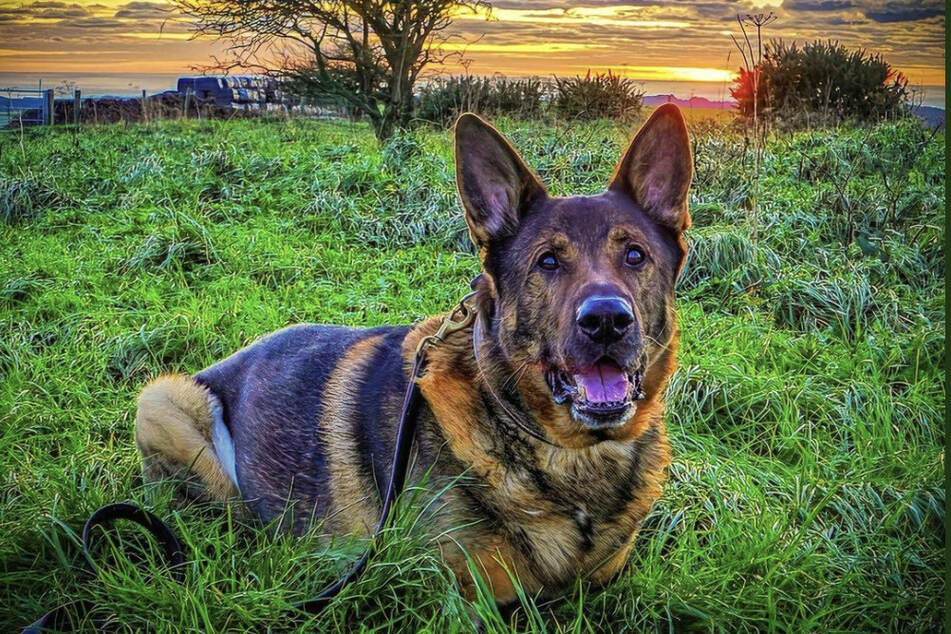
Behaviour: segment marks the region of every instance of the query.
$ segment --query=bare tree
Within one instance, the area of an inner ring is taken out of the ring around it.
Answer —
[[[491,5],[484,0],[172,0],[178,10],[193,20],[195,35],[215,36],[229,41],[227,60],[215,60],[218,69],[245,68],[275,70],[288,80],[292,89],[306,94],[336,97],[370,121],[381,140],[390,137],[396,128],[407,125],[412,118],[414,85],[426,66],[445,62],[449,54],[438,46],[449,38],[447,30],[458,11],[488,11]]]

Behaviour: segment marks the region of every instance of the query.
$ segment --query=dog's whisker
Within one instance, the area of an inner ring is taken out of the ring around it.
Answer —
[[[517,385],[529,367],[528,361],[524,362],[517,368],[511,372],[509,374],[505,381],[502,382],[501,388],[503,391],[513,384]]]
[[[666,352],[670,351],[673,349],[671,344],[667,343],[667,344],[661,342],[647,334],[643,334],[642,337],[662,350]]]

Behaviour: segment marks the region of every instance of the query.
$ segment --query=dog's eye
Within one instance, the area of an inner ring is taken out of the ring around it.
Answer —
[[[630,248],[626,253],[625,262],[628,266],[635,267],[641,264],[645,258],[644,252],[640,248],[635,246]]]
[[[548,271],[553,271],[558,270],[559,264],[557,259],[553,252],[546,252],[541,255],[537,261],[537,265],[541,268]]]

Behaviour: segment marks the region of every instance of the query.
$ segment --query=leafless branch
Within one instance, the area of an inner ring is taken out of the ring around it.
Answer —
[[[178,11],[192,20],[193,36],[212,36],[228,41],[227,60],[214,59],[215,66],[226,71],[238,68],[282,73],[299,87],[307,85],[315,92],[345,98],[373,122],[381,139],[390,136],[394,127],[407,123],[411,119],[413,87],[421,72],[429,65],[445,63],[448,59],[462,57],[459,51],[444,51],[438,46],[449,37],[444,33],[459,9],[488,13],[491,8],[487,0],[416,0],[412,2],[377,0],[171,0]],[[280,50],[276,68],[273,53]]]

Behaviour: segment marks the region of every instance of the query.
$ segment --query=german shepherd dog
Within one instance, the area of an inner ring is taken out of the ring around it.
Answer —
[[[603,584],[622,569],[640,525],[661,492],[670,453],[663,420],[663,388],[675,365],[674,286],[687,252],[682,236],[690,221],[686,203],[693,165],[684,118],[674,105],[656,108],[619,161],[604,194],[554,198],[498,131],[473,114],[461,115],[454,128],[456,178],[470,235],[478,249],[482,267],[474,286],[475,321],[430,349],[425,373],[417,380],[422,394],[410,482],[425,481],[442,495],[431,516],[442,554],[465,597],[476,593],[465,551],[498,601],[504,605],[516,598],[512,577],[529,593],[553,594],[581,576]],[[419,341],[438,330],[441,316],[414,325],[362,329],[310,324],[292,326],[269,335],[193,376],[165,375],[145,387],[139,398],[134,433],[147,481],[176,479],[205,500],[237,500],[263,521],[292,517],[297,532],[318,519],[328,533],[369,535],[378,521],[402,403]]]

